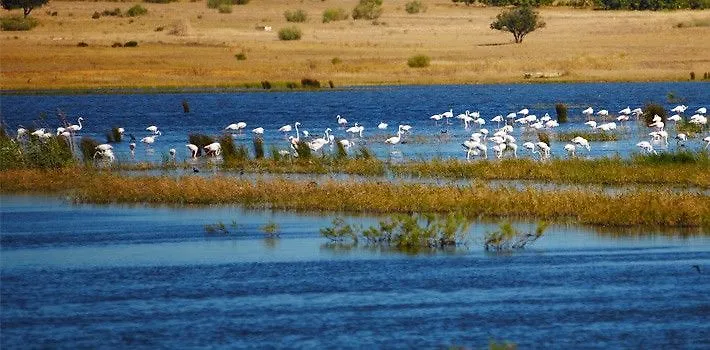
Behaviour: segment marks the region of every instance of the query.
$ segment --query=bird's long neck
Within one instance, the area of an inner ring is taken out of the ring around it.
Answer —
[[[82,129],[82,119],[80,118],[78,119],[79,129]]]
[[[297,133],[296,140],[300,140],[300,135],[298,127],[299,124],[297,124],[299,123],[295,124],[295,128]]]

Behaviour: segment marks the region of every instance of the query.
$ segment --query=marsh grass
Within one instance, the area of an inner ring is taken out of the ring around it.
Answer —
[[[259,137],[255,137],[253,140],[253,144],[255,156],[255,159],[260,160],[258,159],[263,159],[265,154],[264,151],[264,144],[263,139]],[[280,156],[276,150],[276,155]],[[273,150],[272,152],[272,156],[274,154]],[[278,159],[274,159],[277,160],[278,162]]]
[[[620,136],[614,133],[598,132],[579,130],[580,131],[562,132],[555,134],[555,139],[561,142],[568,142],[575,137],[579,136],[584,138],[588,141],[593,142],[601,142],[616,141],[620,140]]]
[[[364,213],[439,213],[462,212],[469,218],[485,217],[534,218],[549,221],[571,219],[583,224],[611,226],[698,227],[710,228],[710,197],[700,193],[679,193],[661,190],[642,190],[614,194],[576,189],[552,191],[493,187],[477,184],[471,186],[410,184],[400,184],[384,182],[330,181],[317,184],[306,181],[295,181],[279,179],[257,181],[221,176],[206,178],[190,176],[178,177],[124,177],[104,172],[60,171],[47,172],[42,170],[20,169],[0,172],[0,192],[42,191],[69,194],[74,201],[88,203],[142,203],[186,205],[239,204],[249,208]]]
[[[548,226],[546,222],[542,221],[538,223],[534,233],[530,232],[521,232],[509,222],[500,223],[497,231],[485,233],[484,241],[484,249],[487,251],[506,252],[524,249],[528,244],[532,244],[543,235]]]
[[[32,17],[24,17],[20,15],[12,15],[8,16],[0,17],[0,28],[4,31],[27,31],[32,29],[39,24],[38,20]]]
[[[262,232],[268,237],[266,238],[278,238],[280,235],[279,229],[279,225],[272,221],[270,221],[261,227]]]
[[[707,155],[695,154],[696,162],[666,162],[662,164],[648,161],[644,156],[638,156],[631,160],[625,160],[618,158],[607,158],[591,160],[579,159],[554,159],[544,163],[537,162],[531,159],[508,159],[501,161],[492,161],[468,162],[456,160],[434,160],[423,162],[410,162],[402,164],[389,164],[388,169],[395,175],[404,176],[462,179],[502,180],[527,180],[546,181],[558,183],[615,185],[642,184],[658,184],[663,185],[672,184],[710,188],[710,175],[707,171]]]
[[[324,11],[322,17],[322,22],[327,23],[335,21],[339,21],[348,19],[349,17],[348,13],[342,8],[329,8]]]
[[[111,131],[106,134],[107,143],[117,143],[122,141],[122,135],[119,131],[118,127],[112,127]]]
[[[229,234],[229,232],[226,227],[224,223],[220,221],[220,222],[213,224],[208,224],[204,226],[205,233],[212,235],[216,234],[225,235]]]
[[[661,117],[662,120],[665,124],[667,121],[667,113],[665,108],[661,104],[655,103],[647,103],[644,107],[642,116],[647,126],[648,125],[654,122],[651,120],[657,115]]]
[[[702,126],[697,124],[692,124],[685,120],[678,121],[675,126],[677,133],[684,133],[690,138],[692,138],[702,134]]]

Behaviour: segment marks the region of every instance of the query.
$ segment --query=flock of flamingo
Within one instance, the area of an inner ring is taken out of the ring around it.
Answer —
[[[522,132],[555,129],[560,123],[546,114],[539,118],[525,107],[519,111],[493,117],[488,122],[477,112],[466,111],[455,116],[451,109],[442,113],[432,115],[428,118],[436,124],[442,122],[446,125],[453,125],[451,119],[460,119],[464,130],[470,130],[474,125],[477,130],[461,143],[467,160],[479,157],[487,160],[489,146],[498,160],[511,153],[517,158],[518,145],[513,133],[517,126]],[[331,128],[325,128],[323,136],[316,137],[306,130],[299,130],[300,122],[284,125],[277,130],[285,136],[291,149],[283,149],[278,152],[283,156],[298,156],[297,147],[302,141],[313,151],[324,151],[324,145],[334,145],[337,141],[347,150],[355,144],[357,138],[362,139],[365,127],[356,122],[352,127],[344,117],[337,115],[335,127],[345,132],[348,137],[337,140]],[[655,115],[648,127],[652,129],[648,134],[649,139],[638,142],[636,146],[643,152],[657,154],[655,146],[661,148],[668,147],[669,133],[665,123],[676,123],[682,121],[688,106],[679,105],[670,110],[673,114],[664,121],[660,116]],[[606,108],[596,112],[590,107],[581,112],[586,118],[585,127],[606,132],[617,129],[617,121],[621,126],[632,119],[642,121],[643,109],[623,108],[614,118]],[[55,134],[43,128],[35,130],[30,133],[24,127],[17,128],[17,139],[21,140],[29,135],[45,140],[51,137],[65,137],[70,139],[82,130],[83,117],[79,117],[76,124],[57,128]],[[550,145],[541,140],[537,142],[525,142],[521,145],[535,158],[542,160],[550,159],[552,153]],[[579,135],[567,141],[563,148],[569,157],[575,157],[578,149],[592,150],[589,141]],[[410,124],[399,124],[395,135],[385,139],[384,143],[395,147],[406,139],[412,128]],[[116,160],[112,144],[105,143],[97,146],[94,157],[111,161]],[[163,133],[154,124],[144,129],[150,133],[138,141],[150,148]],[[686,122],[699,125],[704,131],[707,125],[707,109],[701,106]],[[220,157],[222,144],[215,142],[202,147],[206,156]],[[241,133],[248,127],[244,121],[227,125],[222,131],[229,133]],[[674,138],[680,147],[684,147],[689,137],[683,133],[675,133]],[[198,157],[199,146],[189,143],[185,145],[193,159]],[[129,148],[133,157],[138,140],[130,133]],[[257,138],[262,138],[266,130],[262,127],[256,127],[250,131]],[[382,121],[376,128],[382,132],[386,132],[390,126]],[[488,123],[497,123],[492,133],[484,126]],[[710,149],[710,135],[702,139],[706,144],[704,149]],[[170,148],[169,153],[173,160],[177,153],[176,149]],[[125,132],[125,128],[116,128],[122,136]],[[440,132],[448,134],[448,127]],[[295,135],[289,134],[295,130]]]

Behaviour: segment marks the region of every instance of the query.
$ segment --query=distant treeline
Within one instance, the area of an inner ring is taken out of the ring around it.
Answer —
[[[538,6],[548,6],[556,4],[585,7],[594,7],[607,10],[658,10],[681,9],[706,9],[710,8],[710,0],[564,0],[560,1],[550,0],[451,0],[455,3],[464,3],[468,5],[477,3],[489,6]]]

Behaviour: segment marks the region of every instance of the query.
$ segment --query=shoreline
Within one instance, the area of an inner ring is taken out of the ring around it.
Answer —
[[[537,85],[558,84],[562,85],[581,84],[658,84],[667,83],[710,84],[710,80],[631,80],[615,81],[593,80],[568,80],[560,81],[538,80],[527,80],[519,82],[505,82],[507,81],[472,83],[445,83],[399,84],[393,83],[371,84],[356,84],[337,86],[332,88],[328,87],[314,88],[272,88],[268,89],[244,87],[244,84],[239,84],[223,86],[207,86],[195,85],[173,86],[138,86],[106,87],[85,87],[80,88],[66,87],[30,89],[0,89],[0,96],[27,95],[111,95],[160,94],[180,94],[187,93],[192,94],[215,93],[260,93],[309,92],[347,91],[386,88],[427,87],[460,86],[489,86],[512,85]]]

